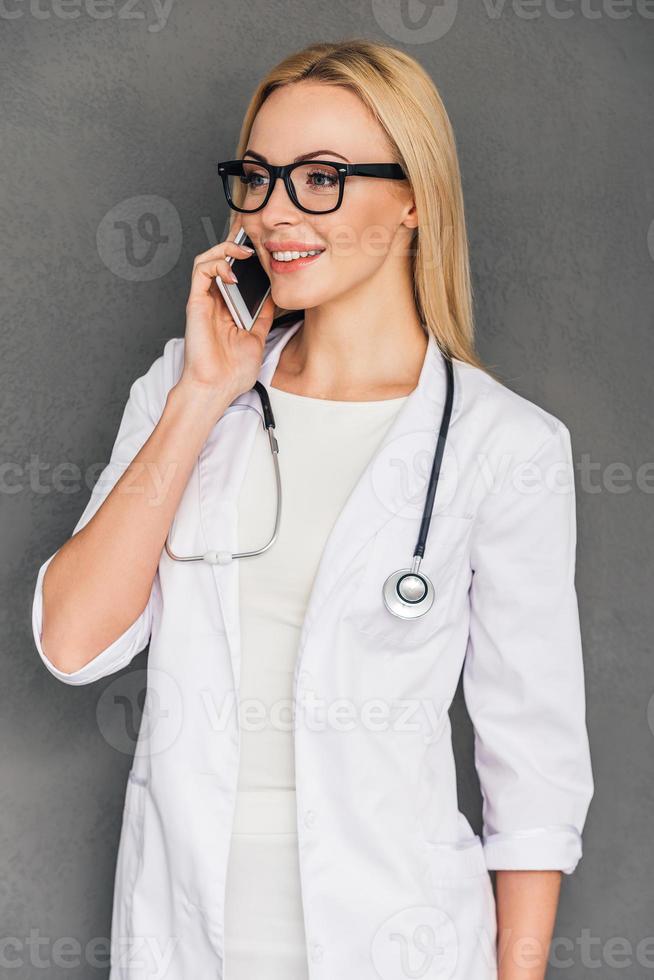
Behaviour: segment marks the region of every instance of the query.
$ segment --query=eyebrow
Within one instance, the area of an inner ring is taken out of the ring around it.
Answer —
[[[292,161],[295,163],[308,159],[313,159],[323,154],[329,154],[334,157],[338,157],[346,162],[350,162],[347,158],[339,154],[332,150],[326,149],[322,149],[299,155]],[[266,157],[252,150],[249,149],[245,151],[244,156],[252,156],[264,163],[270,162],[266,158]]]

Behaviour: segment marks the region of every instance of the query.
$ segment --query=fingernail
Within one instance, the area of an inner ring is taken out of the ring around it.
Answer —
[[[255,249],[249,246],[243,245],[239,246],[244,250],[250,253],[254,253]]]
[[[231,271],[228,275],[228,280],[235,283],[239,281],[236,275],[232,272]]]

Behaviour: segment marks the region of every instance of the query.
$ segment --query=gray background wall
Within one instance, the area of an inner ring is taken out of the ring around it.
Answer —
[[[3,408],[1,620],[2,634],[0,937],[17,937],[23,947],[6,951],[19,964],[5,974],[17,978],[105,978],[86,942],[108,936],[115,855],[135,721],[115,707],[116,682],[137,713],[142,704],[145,652],[121,675],[78,689],[59,684],[42,666],[32,642],[29,614],[38,565],[69,536],[111,447],[131,383],[158,356],[167,337],[182,335],[192,256],[224,237],[227,216],[214,164],[232,153],[246,101],[260,76],[286,53],[314,40],[361,35],[397,43],[423,63],[439,86],[455,128],[464,178],[480,349],[507,384],[562,418],[571,430],[578,473],[578,574],[596,791],[586,827],[583,858],[574,876],[564,879],[556,935],[573,943],[557,951],[569,963],[551,967],[549,977],[613,976],[639,979],[654,974],[652,891],[653,730],[651,635],[653,452],[651,437],[654,273],[653,106],[654,4],[645,0],[552,0],[419,3],[379,2],[195,2],[158,9],[151,0],[107,6],[40,0],[40,6],[8,0],[0,13],[2,101],[1,260],[3,321],[0,396]],[[459,691],[454,707],[463,807],[479,828],[479,797],[470,759],[470,733]],[[156,214],[168,239],[150,259],[135,222],[146,212]],[[117,219],[134,227],[134,261],[111,230]],[[81,955],[58,960],[55,941],[68,936],[82,943]],[[42,939],[43,969],[25,945],[30,937]]]

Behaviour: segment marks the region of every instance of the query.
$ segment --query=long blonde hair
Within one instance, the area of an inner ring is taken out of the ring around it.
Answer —
[[[418,315],[445,354],[486,370],[475,351],[472,306],[472,291],[461,179],[454,135],[448,115],[432,79],[419,63],[400,50],[382,43],[356,38],[347,40],[313,44],[287,57],[269,71],[254,92],[244,117],[236,153],[240,159],[247,148],[255,116],[269,95],[276,89],[287,84],[308,80],[346,87],[358,96],[382,126],[391,145],[394,161],[402,166],[413,191],[420,223],[415,230],[410,247],[415,299]]]

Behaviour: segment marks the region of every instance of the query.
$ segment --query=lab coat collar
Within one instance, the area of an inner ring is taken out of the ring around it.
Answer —
[[[366,465],[337,518],[326,541],[308,601],[300,644],[304,642],[304,635],[316,622],[332,590],[353,558],[388,521],[399,515],[415,515],[424,503],[424,479],[419,482],[418,501],[409,499],[408,492],[416,494],[415,479],[418,460],[424,463],[424,452],[428,447],[430,467],[445,400],[446,386],[445,363],[433,335],[429,331],[427,348],[416,388],[410,393],[391,423],[380,445]],[[214,427],[199,456],[199,477],[202,530],[206,549],[239,550],[237,536],[239,492],[246,472],[257,426],[262,424],[259,397],[253,389],[237,397]],[[236,687],[240,673],[240,627],[238,593],[238,561],[258,560],[254,557],[234,561],[225,565],[211,565],[232,657]],[[302,318],[289,327],[281,328],[279,336],[269,334],[258,380],[268,388],[284,346],[304,323]],[[459,385],[455,384],[451,426],[455,420],[460,399]],[[406,566],[409,566],[415,540],[407,540]],[[283,453],[283,435],[279,433],[280,453]]]

